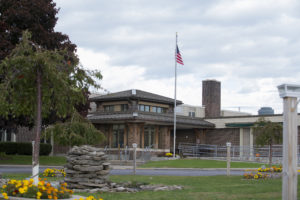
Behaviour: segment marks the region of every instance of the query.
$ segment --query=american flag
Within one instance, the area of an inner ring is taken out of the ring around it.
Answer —
[[[178,47],[176,44],[176,62],[182,65],[184,65],[180,52]]]

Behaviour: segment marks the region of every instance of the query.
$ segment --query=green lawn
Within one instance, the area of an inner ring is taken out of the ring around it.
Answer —
[[[31,165],[32,163],[32,156],[20,155],[7,155],[5,158],[0,160],[0,165],[3,164],[22,165]],[[40,156],[40,165],[48,165],[63,166],[65,163],[66,165],[66,158],[63,156]]]
[[[133,193],[95,193],[97,194],[80,193],[80,195],[87,196],[92,195],[96,197],[101,197],[105,200],[178,200],[182,200],[186,199],[191,200],[242,200],[281,200],[281,179],[251,180],[245,180],[240,176],[206,176],[198,177],[164,176],[138,176],[129,175],[125,176],[110,176],[111,181],[116,182],[136,181],[145,182],[152,184],[177,185],[185,186],[183,190],[167,191],[148,191]],[[6,174],[5,177],[10,178],[21,179],[29,176],[29,174]],[[298,190],[299,192],[300,188],[298,184]],[[300,193],[298,192],[298,197]]]
[[[111,176],[111,180],[116,182],[132,180],[151,183],[152,184],[179,185],[185,186],[183,190],[169,191],[155,191],[157,192],[147,191],[135,193],[115,193],[91,194],[81,194],[85,196],[92,195],[103,198],[105,200],[178,200],[220,200],[281,200],[281,179],[263,180],[246,180],[242,179],[242,176],[233,176],[229,177],[225,176],[195,177],[155,176]]]
[[[154,161],[151,161],[143,165],[142,165],[138,167],[145,168],[225,168],[227,167],[226,162],[227,161],[204,160],[198,159],[179,159],[177,160]],[[260,163],[239,162],[231,162],[231,168],[258,168],[262,166],[264,164]]]

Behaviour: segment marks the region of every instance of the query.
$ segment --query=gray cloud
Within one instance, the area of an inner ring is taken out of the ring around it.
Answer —
[[[154,0],[150,1],[140,0],[112,0],[108,1],[100,0],[88,0],[84,1],[78,0],[67,1],[63,0],[54,0],[61,9],[59,13],[59,21],[56,29],[69,35],[72,41],[82,48],[88,49],[105,54],[110,57],[109,65],[114,66],[140,66],[146,70],[143,75],[145,79],[167,79],[173,77],[174,59],[175,31],[179,32],[179,46],[185,65],[179,70],[179,74],[184,75],[192,74],[199,79],[214,78],[234,83],[224,84],[224,87],[236,87],[236,81],[242,81],[241,85],[235,91],[244,95],[253,91],[249,86],[261,79],[275,79],[269,83],[271,88],[280,81],[297,80],[300,74],[298,70],[300,63],[299,53],[300,45],[300,12],[300,3],[295,0],[224,0],[201,1],[195,0],[184,1],[176,0]]]

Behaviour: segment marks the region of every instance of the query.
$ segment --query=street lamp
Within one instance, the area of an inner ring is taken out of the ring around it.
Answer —
[[[283,162],[282,185],[282,200],[297,200],[297,154],[298,132],[297,107],[298,103],[297,98],[300,98],[300,85],[288,84],[283,84],[278,86],[278,89],[280,97],[283,98],[283,158]]]

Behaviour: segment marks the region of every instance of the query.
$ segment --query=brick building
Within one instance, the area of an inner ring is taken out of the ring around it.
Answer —
[[[124,147],[126,146],[131,147],[133,143],[137,143],[139,148],[145,148],[147,147],[155,149],[158,151],[169,152],[172,146],[173,136],[173,125],[174,103],[174,99],[139,90],[128,90],[125,91],[98,96],[90,99],[91,101],[96,103],[96,110],[88,115],[88,119],[99,129],[104,133],[107,139],[105,144],[102,145],[112,148]],[[190,117],[186,116],[177,116],[176,143],[181,142],[191,142],[200,141],[205,130],[214,128],[213,124],[206,121],[201,118]],[[180,101],[176,102],[177,106],[183,103]]]

